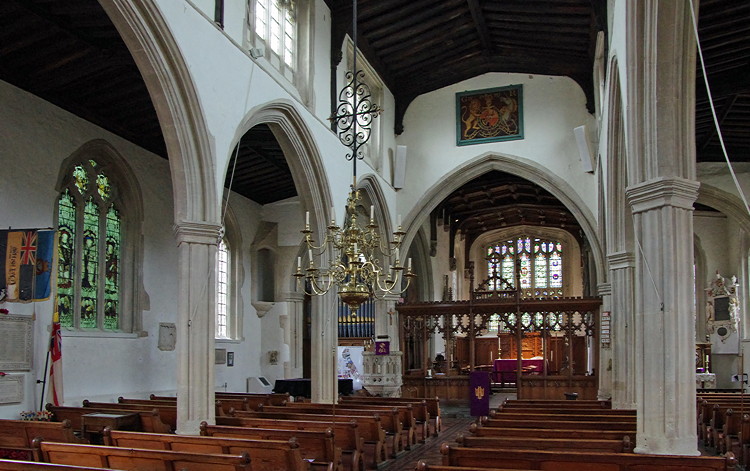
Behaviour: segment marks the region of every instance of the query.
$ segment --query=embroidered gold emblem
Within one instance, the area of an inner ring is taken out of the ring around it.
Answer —
[[[479,400],[480,400],[484,397],[485,393],[485,391],[483,387],[481,386],[477,386],[474,391],[475,395],[475,397]]]

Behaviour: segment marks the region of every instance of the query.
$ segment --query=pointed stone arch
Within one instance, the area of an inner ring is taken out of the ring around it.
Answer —
[[[430,213],[451,193],[476,177],[493,170],[501,171],[524,178],[538,185],[549,192],[564,204],[576,218],[590,244],[596,272],[594,279],[600,278],[605,266],[603,248],[598,235],[595,219],[591,211],[567,181],[557,176],[538,163],[516,156],[491,153],[486,153],[467,162],[447,174],[425,192],[424,196],[415,204],[404,219],[404,227],[408,228],[403,246],[408,249],[418,230],[429,217]]]
[[[201,221],[217,223],[219,215],[220,194],[216,191],[210,139],[196,90],[187,65],[173,36],[155,0],[145,0],[137,2],[126,0],[114,0],[100,3],[120,34],[140,71],[155,107],[165,141],[172,178],[175,220],[177,224],[183,221]]]
[[[331,216],[330,209],[333,203],[329,184],[318,147],[308,126],[293,103],[289,101],[278,101],[260,106],[250,110],[237,128],[233,141],[237,144],[246,132],[256,125],[266,124],[277,140],[287,161],[300,201],[302,211],[310,211],[311,219],[311,228],[315,234],[324,234]],[[337,385],[333,382],[323,380],[323,378],[335,378],[335,373],[330,355],[337,343],[337,332],[335,319],[336,307],[335,291],[322,296],[314,296],[312,302],[313,319],[312,323],[313,339],[311,353],[312,400],[316,402],[333,402],[337,396]],[[300,327],[302,300],[297,291],[295,280],[290,276],[289,294],[287,298],[293,305],[294,314],[293,325]],[[293,257],[286,266],[281,262],[281,270],[287,270],[291,276],[297,260]]]
[[[258,124],[267,124],[276,138],[286,158],[300,201],[303,211],[308,210],[311,214],[311,225],[316,232],[324,231],[330,216],[330,209],[333,203],[329,184],[319,151],[309,127],[291,101],[279,101],[260,106],[249,111],[235,132],[233,149],[247,131]]]

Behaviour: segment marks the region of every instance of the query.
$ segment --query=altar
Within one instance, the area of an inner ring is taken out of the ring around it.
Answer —
[[[495,359],[493,365],[492,377],[493,383],[499,383],[503,388],[508,383],[517,384],[517,377],[518,359]],[[544,359],[522,359],[522,374],[542,374],[544,371]]]

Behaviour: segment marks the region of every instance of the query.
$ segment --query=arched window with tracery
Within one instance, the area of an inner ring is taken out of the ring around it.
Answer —
[[[117,187],[105,170],[93,159],[86,159],[74,165],[69,171],[59,200],[57,213],[59,236],[57,282],[57,300],[61,326],[78,329],[97,329],[109,331],[121,330],[121,288],[122,216],[116,199]]]
[[[500,289],[500,281],[498,275],[514,287],[516,286],[516,269],[518,269],[518,280],[524,297],[563,297],[563,244],[559,241],[534,237],[523,236],[490,244],[486,249],[488,278],[494,282],[490,289]]]

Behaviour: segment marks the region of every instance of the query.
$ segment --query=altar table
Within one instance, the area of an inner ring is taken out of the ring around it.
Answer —
[[[505,383],[517,383],[516,373],[517,367],[517,359],[495,359],[493,365],[493,382],[500,383],[504,387]],[[544,364],[544,359],[522,359],[522,372],[526,374],[534,372],[540,374],[543,372]]]

